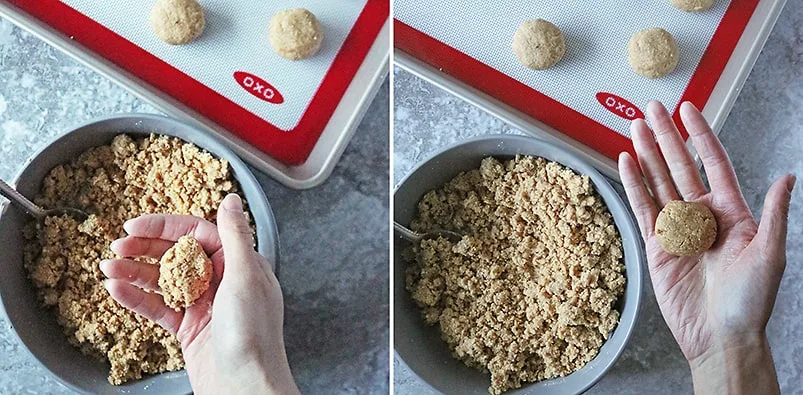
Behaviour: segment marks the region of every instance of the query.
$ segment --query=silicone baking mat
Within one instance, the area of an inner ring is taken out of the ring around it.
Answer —
[[[707,101],[759,0],[717,0],[709,11],[689,14],[673,7],[668,0],[586,2],[546,0],[522,2],[508,1],[463,0],[460,7],[444,7],[435,0],[395,0],[395,47],[545,123],[611,158],[623,151],[632,151],[628,128],[631,120],[644,117],[642,110],[650,99],[661,100],[678,120],[677,108],[682,101],[691,101],[701,110]],[[549,20],[561,29],[566,39],[567,53],[554,68],[541,71],[527,69],[518,62],[511,48],[513,33],[523,21],[537,18]],[[680,50],[680,61],[674,72],[663,78],[651,80],[634,74],[627,60],[627,42],[636,31],[659,26],[674,35]]]
[[[152,85],[286,164],[297,165],[305,161],[388,17],[389,7],[387,0],[307,1],[274,0],[266,3],[240,0],[199,0],[205,11],[206,25],[203,35],[187,45],[173,46],[161,42],[151,30],[149,22],[150,10],[155,1],[95,0],[10,0],[15,5]],[[307,7],[319,20],[324,30],[323,44],[319,53],[308,59],[294,62],[278,56],[268,44],[268,24],[273,14],[285,8]]]

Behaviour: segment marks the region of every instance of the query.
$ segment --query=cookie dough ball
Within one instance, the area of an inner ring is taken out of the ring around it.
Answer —
[[[540,70],[546,69],[554,65],[561,60],[565,53],[565,42],[563,34],[557,26],[543,19],[536,19],[524,22],[517,30],[514,34],[513,39],[512,48],[515,55],[521,64],[531,69]]]
[[[679,50],[676,41],[670,33],[660,28],[650,28],[636,33],[629,42],[628,47],[628,52],[629,62],[633,70],[638,74],[651,79],[658,78],[665,76],[673,71],[677,65],[679,60]]]
[[[714,3],[714,0],[670,0],[675,7],[688,12],[698,12],[707,10],[711,8]]]
[[[167,250],[160,260],[160,274],[158,283],[166,305],[177,311],[190,306],[208,289],[212,275],[212,263],[198,241],[190,236],[182,236],[174,246]]]
[[[195,0],[157,0],[151,11],[150,20],[151,27],[156,35],[163,41],[172,45],[180,45],[188,43],[201,35],[205,26],[205,18],[202,6]]]
[[[662,209],[657,218],[655,226],[656,235],[661,246],[667,253],[677,256],[692,256],[697,255],[709,249],[715,241],[717,236],[717,223],[715,217],[707,206],[700,203],[680,201],[671,201]]]
[[[280,56],[294,61],[311,57],[320,49],[323,38],[322,27],[314,15],[308,10],[301,8],[280,11],[271,18],[269,29],[269,40],[272,47]]]

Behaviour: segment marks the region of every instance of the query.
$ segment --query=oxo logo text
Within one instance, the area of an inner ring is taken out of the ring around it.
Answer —
[[[613,94],[605,92],[600,92],[596,94],[597,101],[611,112],[623,118],[630,120],[634,120],[640,118],[644,118],[643,112],[635,105],[623,98]]]
[[[280,92],[274,87],[261,78],[249,73],[241,71],[234,72],[234,77],[240,86],[254,96],[264,101],[275,104],[280,104],[284,102],[284,99]]]

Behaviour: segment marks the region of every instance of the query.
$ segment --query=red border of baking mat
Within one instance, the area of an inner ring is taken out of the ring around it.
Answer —
[[[622,150],[635,154],[630,139],[588,117],[454,48],[425,34],[402,22],[394,19],[395,46],[403,51],[444,72],[537,119],[614,160]],[[689,101],[702,110],[710,96],[757,5],[760,0],[734,0],[726,11],[679,102]],[[679,106],[673,110],[673,117],[680,126]],[[685,139],[689,136],[681,125],[681,133]]]
[[[276,159],[289,165],[299,165],[305,162],[390,14],[388,0],[368,0],[297,126],[289,131],[284,131],[246,110],[234,102],[158,58],[107,28],[58,0],[7,0],[21,9],[131,73],[242,138]]]

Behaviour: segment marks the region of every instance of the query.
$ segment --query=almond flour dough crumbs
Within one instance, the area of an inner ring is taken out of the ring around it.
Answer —
[[[191,236],[182,236],[173,247],[167,250],[160,260],[160,275],[158,283],[166,305],[177,311],[190,306],[208,289],[212,275],[212,263],[197,240]]]
[[[25,265],[44,305],[53,308],[69,342],[85,353],[110,362],[109,382],[116,385],[150,374],[183,369],[184,363],[179,343],[176,337],[153,322],[122,307],[111,298],[102,283],[104,277],[99,268],[100,260],[115,258],[109,247],[112,241],[125,235],[122,225],[126,220],[148,213],[192,214],[214,222],[217,208],[225,195],[238,190],[226,160],[219,159],[191,144],[167,136],[153,136],[135,141],[125,135],[119,135],[108,145],[90,149],[68,164],[55,167],[43,181],[42,191],[34,201],[45,208],[70,206],[81,209],[91,214],[82,224],[69,217],[48,217],[43,225],[41,242],[37,234],[36,222],[30,222],[26,228]],[[142,259],[152,263],[156,260]]]
[[[625,285],[622,244],[610,214],[588,178],[556,163],[530,157],[518,157],[505,162],[486,157],[479,169],[460,174],[441,189],[427,193],[418,204],[418,217],[410,224],[413,230],[421,232],[443,229],[460,232],[465,235],[457,244],[443,238],[427,240],[406,250],[403,256],[408,265],[406,272],[406,287],[421,310],[426,324],[438,326],[453,355],[467,365],[491,373],[490,393],[498,394],[531,382],[567,375],[581,368],[596,355],[605,340],[618,323],[620,313],[613,308]]]

